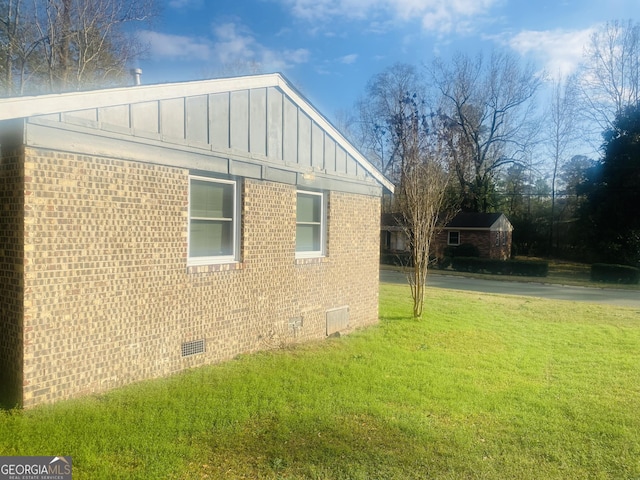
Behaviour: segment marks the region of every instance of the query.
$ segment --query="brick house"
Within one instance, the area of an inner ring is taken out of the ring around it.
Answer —
[[[447,247],[454,247],[463,244],[471,244],[476,246],[480,253],[480,257],[505,260],[511,257],[512,235],[513,227],[505,215],[501,213],[480,213],[460,212],[450,221],[436,237],[435,242],[435,251],[438,258],[444,257]]]
[[[169,375],[185,369],[230,359],[238,354],[313,339],[375,323],[378,319],[379,227],[381,192],[394,188],[342,135],[279,74],[146,86],[0,100],[0,202],[2,209],[0,233],[0,322],[0,388],[3,404],[30,406],[103,391],[132,382]]]

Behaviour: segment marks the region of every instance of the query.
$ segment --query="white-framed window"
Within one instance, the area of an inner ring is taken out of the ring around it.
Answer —
[[[240,223],[238,182],[231,180],[223,180],[206,177],[190,176],[189,187],[189,221],[188,244],[188,265],[201,265],[234,262],[238,260],[239,244],[239,227]]]
[[[449,231],[448,234],[448,245],[459,245],[460,243],[460,232],[458,231]]]
[[[326,255],[326,195],[320,192],[302,191],[297,191],[296,224],[296,257],[301,258],[318,257]]]

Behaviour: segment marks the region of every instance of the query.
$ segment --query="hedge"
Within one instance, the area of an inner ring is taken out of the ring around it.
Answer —
[[[468,243],[464,243],[456,246],[450,246],[446,247],[445,252],[445,257],[480,257],[480,253],[479,249],[476,245]]]
[[[382,253],[380,257],[380,263],[387,265],[402,266],[412,266],[412,257],[410,252],[399,252],[397,253]]]
[[[543,261],[517,260],[499,260],[483,258],[469,257],[453,257],[451,261],[452,268],[456,271],[478,273],[483,273],[509,275],[546,277],[548,273],[548,263]]]
[[[600,263],[591,265],[591,280],[595,282],[630,284],[636,284],[640,282],[640,269],[630,266],[625,265],[605,264]]]

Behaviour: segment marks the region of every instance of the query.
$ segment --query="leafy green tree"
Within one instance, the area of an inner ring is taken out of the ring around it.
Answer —
[[[581,186],[588,181],[588,172],[598,165],[597,161],[583,155],[574,155],[570,160],[561,167],[559,176],[565,196],[572,198],[577,202],[583,198]]]
[[[634,105],[624,108],[617,116],[611,128],[605,131],[603,148],[604,156],[598,164],[588,172],[588,180],[583,184],[587,197],[583,221],[591,227],[591,247],[600,254],[601,260],[614,263],[640,264],[640,217],[637,212],[640,201],[640,101]]]
[[[582,155],[575,155],[559,169],[558,181],[558,192],[556,193],[557,207],[556,237],[557,255],[569,259],[580,261],[589,261],[587,240],[590,234],[583,223],[579,221],[579,216],[585,202],[586,198],[583,186],[588,179],[588,175],[599,162]]]
[[[549,228],[549,213],[551,209],[551,195],[550,186],[544,178],[534,175],[534,170],[525,165],[515,164],[506,171],[498,185],[501,201],[497,205],[498,210],[505,213],[514,227],[513,238],[513,247],[516,254],[527,254],[543,255],[548,253],[547,233]]]

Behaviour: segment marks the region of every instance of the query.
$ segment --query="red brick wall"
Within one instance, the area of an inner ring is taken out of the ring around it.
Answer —
[[[460,244],[467,243],[475,245],[479,249],[480,257],[505,260],[510,258],[512,236],[512,232],[507,232],[507,241],[503,246],[501,235],[499,244],[500,245],[496,245],[496,235],[501,234],[503,232],[489,231],[467,230],[461,229],[460,231]],[[448,239],[448,231],[443,231],[438,234],[435,239],[435,250],[437,258],[441,258],[445,255]]]
[[[44,151],[27,150],[25,189],[31,192],[25,205],[25,312],[24,406],[101,391],[135,381],[168,375],[188,368],[231,358],[237,354],[325,336],[325,311],[348,305],[351,329],[377,322],[380,198],[332,192],[328,196],[328,257],[303,261],[295,261],[296,187],[288,185],[251,180],[243,181],[242,262],[229,268],[187,267],[188,170],[153,165]],[[181,343],[204,338],[206,353],[182,358]],[[300,317],[303,325],[289,323]]]

